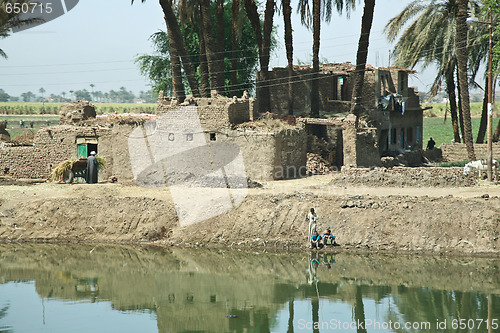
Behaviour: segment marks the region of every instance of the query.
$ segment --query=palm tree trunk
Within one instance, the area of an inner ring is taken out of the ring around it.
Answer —
[[[199,59],[200,63],[199,67],[200,81],[200,88],[202,97],[206,98],[210,97],[210,89],[209,74],[206,53],[206,51],[204,35],[202,25],[200,24],[199,40],[200,48],[200,52]],[[203,12],[201,9],[201,3],[200,6],[200,13],[199,11],[200,18],[200,22],[203,22]]]
[[[461,142],[460,137],[457,110],[455,87],[455,84],[453,74],[454,68],[452,65],[447,72],[446,79],[446,88],[449,100],[450,106],[450,111],[452,120],[452,124],[454,136],[454,140],[458,143]]]
[[[354,86],[352,98],[351,113],[354,113],[358,117],[360,116],[362,109],[362,90],[364,82],[364,77],[367,60],[369,41],[370,33],[373,19],[375,0],[365,0],[364,10],[362,19],[361,30],[358,46],[356,65],[356,69],[354,75]]]
[[[319,66],[319,57],[320,41],[321,19],[321,0],[313,0],[313,6],[312,10],[313,14],[313,62],[311,88],[311,108],[310,117],[319,117],[319,84],[318,80]]]
[[[488,95],[488,91],[489,90],[485,89],[484,94],[483,101],[481,118],[480,122],[480,126],[478,132],[476,140],[476,144],[477,143],[481,144],[484,143],[484,138],[486,133],[487,127],[487,118],[488,116],[487,111]],[[487,81],[485,86],[486,87],[487,85]],[[486,81],[488,80],[487,78]]]
[[[230,96],[237,96],[237,91],[236,87],[237,83],[237,71],[238,61],[237,57],[238,39],[238,28],[239,6],[239,0],[233,0],[232,7],[232,53],[231,57],[232,57],[231,87]]]
[[[169,0],[161,0],[159,1],[163,11],[166,24],[167,25],[168,35],[170,43],[174,42],[176,46],[178,54],[182,59],[182,66],[186,75],[193,96],[199,97],[200,96],[198,88],[198,84],[193,66],[189,55],[186,50],[185,44],[179,26],[177,19],[172,7],[172,2]]]
[[[212,90],[220,91],[218,90],[222,87],[217,87],[217,57],[214,50],[214,42],[212,34],[211,14],[210,5],[210,0],[201,0],[201,9],[203,21],[200,22],[203,28],[204,38],[205,44],[206,56],[208,61],[208,65],[210,81],[210,86]]]
[[[257,84],[257,88],[259,97],[258,101],[259,105],[259,112],[265,112],[270,111],[270,102],[269,75],[268,71],[270,55],[271,34],[273,26],[273,21],[275,2],[274,0],[267,0],[266,4],[264,20],[263,33],[261,31],[261,27],[260,20],[255,0],[244,0],[245,9],[248,17],[255,32],[257,43],[259,47],[260,76]]]
[[[460,135],[461,140],[457,142],[459,142],[463,141],[465,131],[464,128],[463,111],[462,104],[460,96],[461,96],[461,91],[460,82],[458,79],[458,67],[457,69],[457,89],[459,98],[458,99],[458,109],[459,115],[458,113],[459,119],[460,129],[461,137]]]
[[[217,0],[216,12],[217,30],[217,48],[216,53],[218,61],[217,62],[217,72],[216,76],[217,82],[216,84],[220,91],[223,92],[225,87],[224,66],[225,49],[224,44],[224,0]]]
[[[174,96],[180,104],[185,100],[185,93],[182,75],[181,63],[180,58],[178,52],[178,46],[175,39],[172,36],[172,29],[167,28],[167,32],[169,40],[169,49],[171,65],[172,79],[172,83],[174,92]]]
[[[292,9],[290,4],[290,0],[282,0],[283,10],[284,23],[285,37],[285,42],[288,64],[288,114],[293,116],[293,110],[294,106],[293,99],[293,36],[291,18]]]
[[[467,10],[468,0],[457,0],[458,8],[456,23],[456,41],[455,39],[456,46],[457,62],[461,91],[460,96],[464,121],[464,141],[466,145],[469,160],[473,161],[476,159],[474,151],[471,123],[470,106],[467,72],[468,51],[467,53],[467,28],[466,19],[468,15]]]

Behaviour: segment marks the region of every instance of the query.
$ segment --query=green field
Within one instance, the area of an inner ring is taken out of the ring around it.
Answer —
[[[431,136],[436,143],[436,146],[439,147],[443,143],[450,143],[453,138],[453,132],[451,120],[449,117],[444,123],[444,118],[423,118],[423,141],[424,147]],[[480,118],[472,118],[472,126],[474,142],[475,142],[480,123]],[[493,131],[494,131],[500,119],[500,117],[498,117],[493,120]]]
[[[55,114],[59,114],[62,103],[52,103],[30,102],[0,102],[0,114],[11,115],[32,115]],[[129,103],[92,103],[96,108],[96,114],[113,113],[155,113],[156,109],[156,104],[152,103],[139,104]]]
[[[55,125],[59,124],[59,115],[0,115],[0,121],[7,120],[7,130],[12,138],[16,136],[25,132],[32,131],[36,132],[39,128],[44,127],[48,125]],[[25,127],[21,129],[20,123],[21,119],[25,121]],[[31,128],[31,121],[33,121],[33,128]]]

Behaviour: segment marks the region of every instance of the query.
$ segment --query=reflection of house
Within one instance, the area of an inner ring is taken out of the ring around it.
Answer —
[[[418,96],[413,88],[408,86],[408,75],[415,71],[396,67],[378,68],[367,65],[363,89],[363,105],[369,112],[372,124],[376,129],[376,142],[381,156],[415,148],[422,148],[422,127],[423,115]],[[355,66],[348,62],[346,63],[334,63],[322,65],[320,69],[319,82],[320,110],[333,114],[346,115],[350,111],[353,86],[352,75],[355,70]],[[311,80],[313,76],[311,66],[302,66],[294,66],[293,102],[295,114],[302,114],[310,109],[310,98]],[[274,68],[269,77],[273,83],[270,87],[271,99],[271,108],[273,112],[282,113],[287,113],[288,85],[287,86],[288,72],[286,68]]]

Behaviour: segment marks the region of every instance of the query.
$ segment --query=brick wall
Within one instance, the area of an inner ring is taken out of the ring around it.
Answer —
[[[274,179],[281,179],[296,178],[300,176],[304,176],[306,173],[307,139],[305,130],[297,130],[287,129],[289,130],[284,130],[276,134],[276,155],[274,173]]]
[[[76,141],[77,137],[92,137],[98,139],[98,155],[104,157],[107,163],[107,167],[99,172],[99,180],[107,179],[111,175],[115,175],[122,179],[132,179],[127,141],[128,135],[132,130],[132,126],[126,125],[115,125],[110,127],[94,126],[80,126],[62,125],[40,129],[35,136],[33,146],[12,146],[6,145],[0,146],[0,175],[17,178],[48,179],[53,168],[65,160],[77,158],[77,146]]]
[[[468,157],[466,147],[464,143],[456,143],[452,144],[443,144],[440,146],[442,153],[443,160],[451,162],[468,160]],[[477,159],[483,159],[487,158],[487,144],[474,144],[474,149]],[[500,158],[500,142],[498,142],[493,144],[493,158],[499,160]]]
[[[158,114],[176,110],[182,110],[182,107],[187,106],[196,106],[201,124],[204,130],[210,131],[214,131],[226,128],[230,128],[232,124],[237,124],[251,120],[251,114],[253,105],[249,99],[242,98],[240,99],[233,99],[219,96],[215,98],[192,98],[192,104],[188,105],[182,105],[172,104],[171,101],[164,99],[159,99],[157,109]]]

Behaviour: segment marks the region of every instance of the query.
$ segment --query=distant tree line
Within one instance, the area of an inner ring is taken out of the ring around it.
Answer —
[[[107,92],[99,91],[93,91],[89,92],[87,89],[77,90],[71,90],[68,92],[62,92],[59,94],[51,94],[47,96],[45,94],[46,90],[43,88],[39,88],[39,95],[37,95],[31,91],[24,92],[19,96],[11,96],[2,89],[0,89],[0,102],[16,101],[29,102],[67,102],[79,100],[84,100],[96,102],[111,103],[155,103],[157,99],[157,95],[152,90],[144,91],[140,91],[138,95],[136,95],[131,91],[127,90],[124,86],[117,90],[111,90]]]

